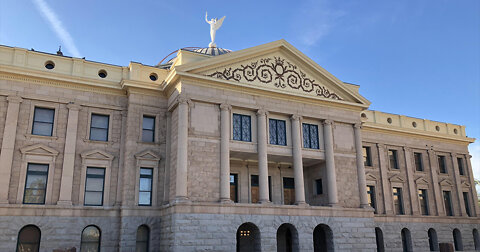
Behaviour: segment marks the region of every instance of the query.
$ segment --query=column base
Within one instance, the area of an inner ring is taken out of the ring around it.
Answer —
[[[230,199],[220,199],[220,203],[223,204],[233,204],[234,202]]]
[[[338,203],[328,203],[327,206],[334,208],[339,207],[340,207]]]
[[[189,197],[180,196],[182,197],[176,197],[173,201],[172,203],[175,204],[183,204],[192,202],[187,198]]]
[[[71,206],[73,205],[72,202],[73,201],[65,200],[58,200],[57,203],[57,205],[64,206]]]
[[[294,204],[300,207],[306,207],[311,205],[308,204],[304,201],[300,202],[297,202]]]
[[[0,204],[9,204],[8,198],[7,200],[0,200]]]
[[[270,205],[273,203],[271,201],[267,200],[260,200],[259,203],[263,205]]]

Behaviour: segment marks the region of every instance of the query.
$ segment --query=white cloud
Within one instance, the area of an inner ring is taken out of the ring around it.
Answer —
[[[73,39],[69,33],[64,27],[62,23],[59,19],[55,13],[48,5],[44,0],[33,0],[41,14],[45,17],[50,24],[52,29],[63,43],[66,49],[72,56],[76,57],[80,57],[81,55],[76,46]]]

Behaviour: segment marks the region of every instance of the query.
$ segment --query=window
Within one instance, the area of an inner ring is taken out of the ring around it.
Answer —
[[[101,141],[108,141],[109,118],[109,117],[110,116],[106,115],[92,114],[91,117],[90,136],[90,140]]]
[[[418,191],[418,195],[420,202],[420,206],[421,214],[424,215],[429,215],[428,202],[427,190],[425,189],[419,189]]]
[[[284,204],[287,205],[291,205],[295,204],[295,191],[294,178],[290,178],[284,177],[283,180],[284,199]]]
[[[25,226],[20,230],[18,234],[17,247],[17,252],[39,252],[41,234],[40,229],[36,226],[32,225],[28,225],[26,226]]]
[[[105,173],[105,169],[103,168],[87,167],[86,176],[85,188],[84,205],[97,206],[103,206],[103,195],[104,187]]]
[[[150,230],[147,225],[142,225],[137,229],[136,240],[136,252],[148,252],[149,250],[149,244]]]
[[[315,182],[316,194],[319,195],[323,194],[323,186],[322,179],[319,179],[315,180]]]
[[[436,231],[432,228],[431,227],[428,231],[429,244],[430,250],[431,251],[439,251],[439,247],[437,235]]]
[[[445,156],[438,156],[438,162],[440,173],[447,173],[446,164]]]
[[[403,203],[402,192],[402,188],[393,187],[393,198],[394,202],[395,212],[397,215],[402,215],[404,214]]]
[[[399,169],[397,159],[397,151],[395,150],[388,150],[388,154],[389,158],[390,166],[391,169]]]
[[[238,192],[238,175],[236,174],[230,174],[230,199],[234,202],[238,202],[238,196],[237,198]]]
[[[155,117],[149,116],[143,116],[142,131],[142,141],[145,142],[155,142]],[[108,128],[108,123],[107,126]]]
[[[364,162],[364,166],[372,166],[371,153],[371,148],[369,147],[365,147],[365,145],[362,149],[363,160]]]
[[[453,231],[454,244],[455,250],[456,251],[463,251],[463,243],[461,235],[461,232],[457,229],[455,228]]]
[[[251,203],[258,203],[259,201],[259,176],[257,175],[251,175]],[[268,176],[269,197],[270,202],[272,197],[271,194],[271,176]]]
[[[38,164],[28,163],[27,168],[27,173],[25,185],[23,204],[45,204],[46,191],[49,165],[45,164]]]
[[[453,212],[451,198],[451,192],[449,191],[443,191],[443,195],[445,208],[445,212],[447,216],[453,216]]]
[[[315,149],[319,149],[318,127],[317,125],[316,125],[303,123],[303,147],[306,148]]]
[[[46,108],[35,107],[34,112],[33,125],[32,130],[32,134],[35,135],[48,136],[52,136],[53,134],[53,130],[54,118],[55,110]]]
[[[376,214],[376,202],[375,191],[375,187],[373,186],[367,186],[367,191],[368,203],[375,211]]]
[[[140,168],[140,173],[139,194],[139,205],[146,206],[151,206],[152,204],[152,189],[153,173],[153,169],[151,168]]]
[[[466,212],[469,217],[472,217],[470,206],[469,199],[468,199],[469,197],[468,192],[463,192],[463,196],[465,207]]]
[[[420,153],[414,153],[414,159],[416,170],[417,171],[423,171],[424,169],[423,170],[422,154]]]
[[[100,231],[96,226],[91,225],[86,227],[85,228],[82,232],[81,239],[81,244],[80,251],[96,252],[100,251],[101,232]]]
[[[457,160],[459,172],[460,175],[465,175],[464,171],[463,162],[463,158],[457,158]]]
[[[269,120],[269,134],[270,144],[277,145],[281,145],[286,146],[286,123],[284,120],[270,119]]]
[[[233,114],[233,140],[251,142],[251,117],[247,115],[235,114]]]

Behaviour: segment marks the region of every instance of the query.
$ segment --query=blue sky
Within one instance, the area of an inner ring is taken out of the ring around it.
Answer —
[[[217,34],[216,42],[219,47],[238,50],[284,38],[342,81],[360,84],[360,93],[372,102],[371,109],[467,126],[467,135],[479,139],[480,135],[480,0],[413,0],[397,1],[389,0],[367,1],[348,0],[340,1],[326,0],[306,1],[120,1],[0,0],[0,44],[55,53],[60,44],[65,54],[85,57],[90,60],[125,66],[131,61],[154,65],[171,52],[181,47],[196,46],[207,46],[210,41],[209,26],[204,20],[205,11],[209,12],[210,17],[228,16]],[[480,178],[480,145],[479,141],[470,146],[476,178]]]

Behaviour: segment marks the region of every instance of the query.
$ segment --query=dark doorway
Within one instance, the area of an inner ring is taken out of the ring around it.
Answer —
[[[277,239],[277,251],[280,252],[294,252],[299,251],[298,237],[298,233],[295,227],[291,224],[286,223],[284,224],[283,224],[278,228],[276,237]]]
[[[260,233],[258,227],[252,223],[247,222],[243,224],[238,228],[236,237],[237,241],[237,252],[260,252],[261,250]]]
[[[321,224],[315,227],[313,234],[314,246],[314,251],[317,252],[329,252],[334,251],[333,237],[333,233],[329,226],[324,224]]]

